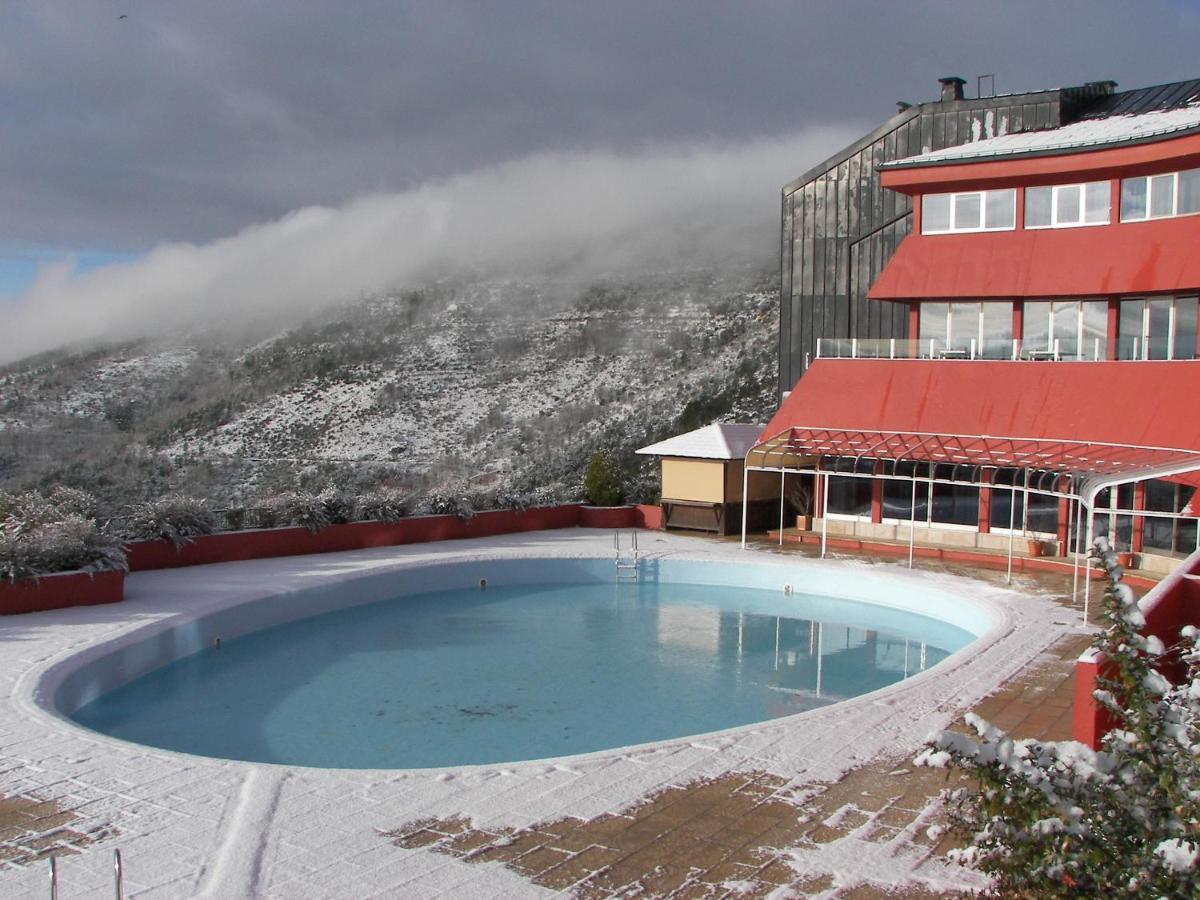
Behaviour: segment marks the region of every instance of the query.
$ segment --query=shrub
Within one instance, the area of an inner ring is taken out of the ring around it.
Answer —
[[[1180,685],[1171,685],[1153,666],[1169,652],[1160,639],[1139,634],[1145,622],[1133,592],[1125,585],[1114,553],[1102,538],[1092,554],[1109,579],[1104,601],[1107,627],[1094,644],[1110,662],[1112,675],[1102,679],[1094,697],[1112,714],[1116,727],[1105,736],[1099,753],[1079,743],[1014,740],[974,714],[967,719],[982,741],[952,732],[938,734],[916,762],[937,767],[953,762],[978,780],[980,790],[956,792],[952,826],[972,843],[954,856],[994,876],[994,890],[1005,897],[1200,896],[1200,703],[1200,629],[1188,625],[1177,651],[1188,672]]]
[[[294,525],[304,527],[315,534],[330,524],[324,500],[322,495],[304,491],[289,491],[264,499],[257,508],[260,525],[267,528]]]
[[[470,498],[461,495],[436,493],[431,493],[425,496],[421,505],[422,510],[428,514],[441,515],[453,515],[464,521],[469,521],[475,514],[476,510]]]
[[[401,491],[391,488],[382,488],[359,497],[358,508],[358,514],[362,519],[389,522],[399,521],[408,515],[409,505],[409,500],[406,494]]]
[[[74,513],[67,513],[56,518],[33,521],[16,517],[7,505],[7,511],[0,519],[0,578],[12,581],[51,573],[78,570],[93,572],[104,570],[127,570],[126,557],[120,540],[101,531],[93,520]],[[46,502],[32,503],[32,497],[23,494],[23,510],[43,512],[50,505]]]
[[[327,524],[344,524],[355,520],[358,509],[358,499],[352,492],[330,488],[321,492],[318,496],[322,505]]]
[[[204,500],[180,495],[168,495],[161,498],[132,506],[127,527],[130,537],[141,539],[164,539],[170,541],[177,549],[188,543],[195,537],[210,534],[218,529],[218,518]]]
[[[597,452],[592,455],[584,475],[584,483],[585,493],[589,501],[595,506],[614,506],[622,503],[623,495],[618,469],[611,456],[603,452]]]

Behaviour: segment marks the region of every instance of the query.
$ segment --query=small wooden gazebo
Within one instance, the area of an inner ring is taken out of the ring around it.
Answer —
[[[662,505],[664,527],[711,531],[724,535],[736,533],[741,527],[743,496],[743,469],[745,454],[761,435],[764,425],[754,424],[716,423],[637,450],[639,454],[662,457]],[[777,514],[779,484],[768,485],[765,478],[751,481],[749,517],[753,522],[762,517],[756,513]]]

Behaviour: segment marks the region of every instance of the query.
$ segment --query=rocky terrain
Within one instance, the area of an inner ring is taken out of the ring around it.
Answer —
[[[218,329],[156,341],[46,354],[0,369],[0,488],[10,490],[64,483],[97,492],[112,516],[125,504],[173,491],[208,497],[217,505],[240,502],[273,490],[335,486],[362,490],[382,483],[420,492],[539,492],[547,497],[572,498],[580,494],[582,471],[594,451],[607,450],[621,463],[630,499],[654,496],[656,468],[631,452],[654,440],[717,420],[760,421],[773,410],[778,301],[772,274],[750,269],[720,273],[671,273],[575,282],[548,276],[523,280],[448,279],[367,299],[284,330],[263,323],[253,334],[230,335]]]

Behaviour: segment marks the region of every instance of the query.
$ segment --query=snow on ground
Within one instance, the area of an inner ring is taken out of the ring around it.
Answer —
[[[970,651],[893,688],[800,715],[695,738],[555,760],[443,770],[362,771],[313,769],[208,759],[129,744],[82,730],[40,705],[39,680],[54,665],[87,648],[175,618],[180,622],[214,609],[351,575],[454,559],[544,555],[612,558],[609,531],[573,530],[141,573],[129,577],[125,603],[0,619],[0,753],[0,795],[31,794],[59,801],[85,816],[78,829],[111,823],[118,835],[59,862],[64,896],[111,896],[111,848],[123,850],[129,895],[147,898],[191,896],[537,896],[544,892],[497,864],[470,865],[430,850],[398,850],[377,833],[421,817],[467,816],[479,827],[521,826],[565,816],[589,818],[626,807],[653,791],[730,771],[765,770],[801,783],[832,779],[868,760],[916,751],[930,732],[947,725],[1076,626],[1053,600],[954,576],[846,560],[818,561],[718,541],[644,533],[643,557],[757,560],[796,567],[796,581],[811,567],[890,574],[958,594],[993,610],[999,624]],[[792,863],[800,872],[836,871],[843,884],[860,872],[903,882],[920,860],[903,855],[880,857],[880,847],[852,834],[824,846],[791,849]],[[46,866],[0,868],[0,895],[13,898],[45,896]],[[978,876],[946,866],[942,888],[977,888]]]

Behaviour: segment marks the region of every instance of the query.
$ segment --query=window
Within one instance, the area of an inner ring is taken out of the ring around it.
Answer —
[[[1025,212],[1024,223],[1026,228],[1053,228],[1108,224],[1110,220],[1110,183],[1105,181],[1087,183],[1026,188],[1025,194]]]
[[[1187,215],[1200,212],[1200,168],[1186,171],[1123,179],[1121,183],[1121,221],[1138,221],[1156,218]]]
[[[1145,520],[1143,543],[1145,548],[1183,555],[1189,554],[1197,548],[1196,537],[1196,520],[1190,519],[1160,518],[1147,516]],[[1174,513],[1183,513],[1189,506],[1195,494],[1195,487],[1158,480],[1146,481],[1146,509]]]
[[[922,200],[922,234],[928,234],[998,230],[1010,230],[1015,228],[1015,189],[923,195]]]
[[[869,518],[871,514],[871,506],[872,480],[868,478],[831,475],[829,480],[828,499],[828,510],[831,516],[847,516]],[[874,472],[874,461],[865,459],[854,460],[838,459],[834,465],[843,471],[849,469],[865,475]],[[853,466],[847,465],[853,461]]]
[[[990,515],[990,526],[993,531],[1008,532],[1011,523],[1013,532],[1056,534],[1058,522],[1058,499],[1032,490],[1028,493],[1029,505],[1026,511],[1024,486],[1027,478],[1025,469],[998,469],[994,474]],[[1032,486],[1037,486],[1046,480],[1046,473],[1032,469],[1028,475],[1028,483]],[[1016,491],[1001,486],[1016,486]]]
[[[1026,302],[1024,308],[1022,344],[1024,356],[1034,358],[1103,360],[1106,354],[1107,318],[1107,301],[1048,301]]]
[[[1119,317],[1118,359],[1195,359],[1197,349],[1197,296],[1187,297],[1164,297],[1121,301]]]
[[[969,303],[921,303],[920,308],[919,333],[921,354],[932,357],[968,357],[973,350],[976,358],[1007,359],[1012,356],[1012,304],[1006,300]]]

